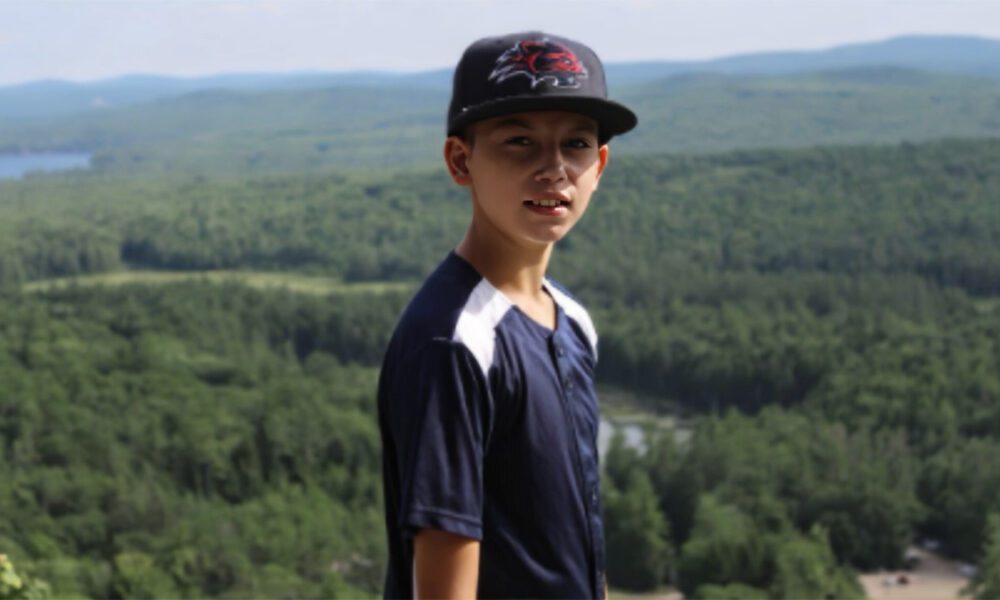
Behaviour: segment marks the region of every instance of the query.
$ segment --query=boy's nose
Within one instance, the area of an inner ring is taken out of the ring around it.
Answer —
[[[535,177],[540,181],[558,181],[566,178],[566,167],[565,158],[559,146],[545,150],[541,158],[541,163]]]

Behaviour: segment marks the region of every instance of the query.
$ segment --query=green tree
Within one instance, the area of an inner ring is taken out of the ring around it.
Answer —
[[[0,554],[0,600],[40,600],[50,597],[50,586],[45,582],[17,572],[11,560],[4,554]]]
[[[696,589],[693,597],[698,600],[767,600],[768,596],[767,591],[740,583],[734,583],[726,585],[708,584],[700,586]]]
[[[111,584],[114,596],[121,598],[163,598],[174,597],[178,595],[176,587],[170,576],[155,565],[153,557],[139,552],[126,552],[116,556],[113,562],[113,571]]]
[[[651,590],[664,583],[671,558],[668,523],[658,507],[656,496],[647,474],[640,470],[632,470],[623,488],[619,490],[612,485],[605,486],[605,504],[604,511],[608,576],[609,584],[619,588],[637,591]]]
[[[731,583],[742,583],[755,587],[765,587],[771,567],[771,551],[766,540],[757,529],[752,519],[734,506],[721,503],[712,494],[704,494],[700,497],[691,536],[682,548],[679,566],[679,585],[686,595],[692,595],[698,587],[707,584],[727,585]]]
[[[977,560],[986,542],[986,516],[1000,510],[1000,463],[995,459],[1000,453],[1000,442],[990,439],[974,438],[956,440],[927,459],[922,470],[919,487],[921,498],[928,506],[930,513],[923,526],[925,533],[944,542],[949,554],[970,562]]]
[[[982,559],[979,564],[979,570],[965,591],[970,592],[975,600],[994,600],[1000,597],[1000,513],[995,513],[989,516],[987,523],[986,541],[984,547]]]
[[[826,531],[815,525],[806,537],[797,533],[789,535],[777,543],[774,574],[770,589],[770,598],[838,598],[864,598],[864,593],[853,574],[838,564],[830,547]]]

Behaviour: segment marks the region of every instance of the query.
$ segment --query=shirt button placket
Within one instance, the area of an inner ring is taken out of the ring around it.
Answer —
[[[563,373],[562,384],[565,390],[571,390],[574,386],[572,379],[567,375],[565,375],[565,370],[563,364],[566,354],[564,346],[556,341],[554,348],[557,359],[558,370]]]
[[[555,365],[557,373],[561,376],[561,380],[565,399],[570,399],[574,387],[574,383],[567,370],[566,363],[566,351],[563,344],[553,340],[553,349],[555,356]],[[590,491],[590,512],[589,519],[594,519],[597,512],[599,499],[596,488],[591,484],[587,486]],[[595,564],[597,575],[597,591],[598,597],[603,597],[603,570]],[[588,523],[588,528],[592,551],[596,553],[596,549],[599,543],[595,538],[596,532],[593,524]],[[571,429],[574,433],[574,445],[580,443],[575,434],[576,428],[571,424]],[[573,418],[571,414],[566,414],[567,418],[572,422]],[[592,556],[595,561],[602,561],[596,556]],[[579,451],[577,447],[577,455],[579,458]],[[584,480],[589,479],[584,476]],[[581,485],[586,485],[581,481]]]

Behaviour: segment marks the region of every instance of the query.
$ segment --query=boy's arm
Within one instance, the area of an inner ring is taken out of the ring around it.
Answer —
[[[480,541],[433,529],[422,529],[414,536],[414,592],[416,598],[453,599],[474,599],[477,593],[480,547]]]

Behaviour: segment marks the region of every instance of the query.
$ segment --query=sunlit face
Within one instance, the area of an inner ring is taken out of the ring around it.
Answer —
[[[598,129],[595,121],[577,113],[557,111],[539,111],[514,114],[482,121],[473,125],[470,132],[475,140],[471,145],[457,138],[450,138],[445,149],[454,180],[473,189],[473,226],[501,236],[517,246],[544,246],[557,241],[567,234],[585,212],[607,160],[607,146],[598,146]]]

